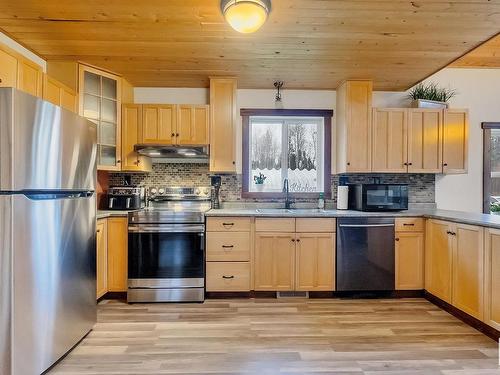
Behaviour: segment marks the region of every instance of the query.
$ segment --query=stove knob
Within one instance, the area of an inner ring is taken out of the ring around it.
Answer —
[[[200,195],[201,192],[199,188],[195,188],[194,193],[196,195]]]
[[[151,188],[150,190],[150,194],[153,195],[155,195],[157,193],[157,189],[155,188]]]
[[[165,189],[164,188],[160,188],[158,191],[158,192],[160,195],[165,193]]]
[[[203,190],[203,194],[208,196],[210,192],[210,189],[208,188],[204,188]]]

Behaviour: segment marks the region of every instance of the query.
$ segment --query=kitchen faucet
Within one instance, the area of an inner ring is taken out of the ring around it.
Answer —
[[[295,202],[291,199],[290,200],[289,189],[289,182],[288,178],[285,178],[284,180],[283,189],[283,193],[285,193],[285,209],[290,209],[292,204]]]

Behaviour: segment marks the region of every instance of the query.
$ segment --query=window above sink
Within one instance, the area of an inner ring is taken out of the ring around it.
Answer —
[[[334,112],[330,110],[291,110],[257,109],[242,109],[241,113],[243,120],[243,197],[266,198],[284,198],[283,187],[285,179],[288,179],[290,195],[297,198],[311,198],[318,197],[320,193],[329,193],[330,187],[331,118]]]

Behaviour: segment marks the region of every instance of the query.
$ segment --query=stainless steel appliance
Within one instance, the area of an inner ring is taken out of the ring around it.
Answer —
[[[163,145],[141,144],[136,144],[134,148],[136,152],[142,155],[157,159],[163,159],[161,158],[172,159],[193,159],[207,160],[209,157],[209,146],[175,146]]]
[[[399,211],[408,209],[408,185],[404,184],[354,184],[349,186],[349,209],[364,211]]]
[[[168,188],[150,188],[148,193],[150,204],[148,208],[140,211],[129,213],[129,231],[128,290],[127,297],[129,302],[164,302],[185,301],[198,302],[204,300],[205,273],[205,223],[204,214],[210,207],[210,187],[190,188],[170,187]]]
[[[95,187],[97,146],[95,125],[71,112],[11,88],[0,88],[0,341],[0,374],[32,375],[44,372],[84,337],[92,328],[96,321],[95,236],[96,202],[94,192]]]
[[[145,189],[141,187],[121,186],[119,187],[110,187],[107,192],[108,210],[129,210],[140,209],[144,207]]]
[[[337,222],[336,273],[336,291],[392,291],[395,287],[395,253],[394,245],[395,231],[393,218],[368,218],[339,218]]]

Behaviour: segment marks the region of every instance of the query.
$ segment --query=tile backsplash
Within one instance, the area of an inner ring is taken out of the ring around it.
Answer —
[[[161,163],[153,165],[153,171],[149,173],[110,173],[109,182],[110,186],[123,185],[125,180],[125,176],[129,176],[132,185],[138,185],[147,187],[156,186],[210,186],[210,175],[208,164],[190,163],[174,163],[170,164]],[[347,176],[350,183],[372,183],[374,178],[379,178],[381,183],[405,183],[409,185],[409,204],[435,204],[435,175],[431,174],[352,174]],[[243,199],[241,195],[242,185],[241,175],[230,174],[222,176],[221,200],[225,202],[268,202],[277,200],[261,199]],[[332,175],[331,179],[332,187],[332,195],[327,201],[331,204],[336,203],[336,192],[340,175]],[[311,200],[303,199],[299,201],[307,202]]]

